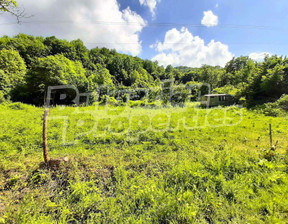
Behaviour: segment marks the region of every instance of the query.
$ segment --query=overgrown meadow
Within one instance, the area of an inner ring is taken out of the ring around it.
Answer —
[[[203,109],[193,107],[126,107],[98,106],[80,107],[57,107],[50,109],[48,125],[49,158],[59,158],[68,157],[70,161],[57,170],[40,169],[39,165],[42,160],[42,128],[43,108],[14,103],[0,106],[0,223],[195,223],[285,223],[288,219],[288,181],[287,177],[288,167],[288,117],[269,117],[259,113],[235,107]],[[270,150],[269,123],[272,123],[273,144],[278,143],[275,150]]]

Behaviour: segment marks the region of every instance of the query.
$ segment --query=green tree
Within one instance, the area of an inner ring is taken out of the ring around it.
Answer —
[[[135,70],[133,71],[132,71],[130,75],[130,80],[132,86],[136,81],[140,79],[140,77],[139,73]]]
[[[90,72],[92,73],[88,76],[89,84],[89,90],[95,90],[95,88],[102,85],[103,86],[107,86],[114,87],[113,80],[112,82],[112,77],[110,74],[108,69],[104,68],[99,64],[96,65],[96,70]]]
[[[44,39],[43,43],[47,46],[49,50],[49,54],[52,55],[62,54],[69,59],[72,59],[77,56],[73,55],[72,49],[69,42],[65,40],[62,40],[58,39],[54,36],[50,37],[48,37]]]
[[[45,40],[41,37],[35,37],[28,35],[24,34],[20,34],[12,38],[5,36],[1,38],[0,39],[0,49],[14,49],[18,51],[20,55],[25,61],[27,67],[29,68],[31,63],[33,62],[33,60],[39,57],[45,57],[49,55],[49,51],[48,47],[43,44],[43,40]]]
[[[282,84],[284,80],[284,78],[285,70],[284,72],[285,67],[284,65],[278,64],[273,68],[272,69],[268,69],[268,73],[264,76],[262,78],[261,89],[264,91],[265,95],[272,97],[276,97],[277,98],[282,95],[285,90],[283,88]]]
[[[91,99],[93,102],[98,100],[98,97],[102,98],[102,96],[106,94],[106,95],[115,90],[115,87],[113,82],[112,77],[109,72],[109,70],[103,67],[99,64],[96,64],[95,68],[97,68],[93,71],[89,71],[90,75],[88,77],[87,75],[89,84],[88,91],[91,92],[93,97]]]
[[[283,94],[287,94],[288,92],[287,88],[288,82],[288,61],[286,58],[275,56],[265,58],[264,62],[257,64],[254,70],[252,78],[244,93],[247,99],[250,106],[257,104],[261,104],[267,102],[274,101],[279,98]]]
[[[8,50],[2,49],[4,50],[0,50],[0,89],[5,97],[8,97],[10,90],[14,88],[18,85],[23,84],[26,71],[26,67],[24,61],[16,50]]]
[[[205,65],[201,67],[200,74],[200,80],[205,83],[209,84],[211,89],[212,90],[218,86],[218,83],[221,76],[223,72],[217,67],[209,66],[210,65]]]
[[[88,54],[89,56],[89,60],[90,58],[91,63],[96,64],[100,64],[100,65],[105,67],[106,66],[105,62],[107,58],[105,55],[101,54],[100,49],[98,48],[93,48],[95,49],[91,49]]]
[[[235,82],[234,80],[235,85],[241,83],[243,89],[249,82],[251,82],[253,77],[255,73],[255,65],[253,61],[251,60],[249,60],[244,67],[239,70],[235,72]]]
[[[18,6],[17,2],[14,0],[0,0],[0,12],[4,12],[9,13],[13,15],[17,18],[18,23],[19,23],[21,18],[29,17],[25,14],[25,13],[24,9],[19,9]]]
[[[79,92],[86,92],[88,85],[88,81],[85,75],[85,71],[81,63],[77,61],[73,62],[62,55],[57,55],[55,56],[50,56],[43,58],[38,58],[32,63],[31,68],[27,74],[27,85],[32,101],[32,103],[40,105],[43,104],[44,94],[47,90],[48,86],[65,85],[67,84],[72,85],[78,88]]]
[[[18,19],[19,14],[18,13],[17,6],[18,8],[17,2],[14,0],[0,0],[0,11],[4,12],[8,12],[9,13],[16,16]]]
[[[251,59],[248,59],[250,58],[246,56],[244,57],[245,56],[241,56],[237,58],[233,57],[233,59],[228,62],[227,63],[225,67],[226,73],[230,73],[235,74],[235,72],[240,70],[244,68]]]

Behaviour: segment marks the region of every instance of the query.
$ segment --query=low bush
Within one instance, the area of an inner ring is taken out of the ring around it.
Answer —
[[[275,117],[280,116],[286,116],[288,111],[288,95],[283,95],[282,97],[275,102],[273,103],[265,103],[267,104],[260,105],[256,107],[256,110],[266,115],[267,116],[271,116]]]

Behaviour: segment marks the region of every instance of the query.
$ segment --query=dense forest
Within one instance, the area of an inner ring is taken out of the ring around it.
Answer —
[[[234,97],[236,102],[240,102],[249,107],[270,102],[270,108],[279,98],[283,99],[288,92],[288,58],[279,56],[266,57],[263,62],[256,62],[245,56],[234,58],[223,67],[204,65],[199,68],[191,68],[183,66],[173,68],[170,64],[165,68],[154,62],[123,54],[104,48],[87,49],[81,40],[68,41],[58,39],[54,37],[35,37],[23,34],[13,37],[3,36],[0,40],[0,103],[9,100],[39,105],[43,104],[43,98],[48,86],[52,86],[64,84],[70,84],[76,86],[80,92],[89,92],[96,97],[89,102],[103,99],[106,94],[112,97],[111,90],[119,90],[160,87],[163,80],[172,80],[177,85],[182,85],[181,90],[185,96],[188,86],[201,86],[203,82],[209,84],[213,93],[229,93]],[[149,101],[153,102],[157,93],[149,94]],[[206,92],[202,88],[202,94]],[[195,96],[198,91],[194,91]],[[144,96],[139,95],[139,99]],[[104,91],[101,87],[105,86]]]

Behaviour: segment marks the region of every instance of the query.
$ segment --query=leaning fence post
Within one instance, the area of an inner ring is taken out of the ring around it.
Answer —
[[[271,123],[269,124],[269,128],[270,142],[270,147],[272,147],[272,130]]]
[[[45,108],[43,120],[43,151],[44,161],[47,165],[49,160],[48,154],[48,150],[47,137],[47,119],[49,111],[49,109],[47,108]]]

